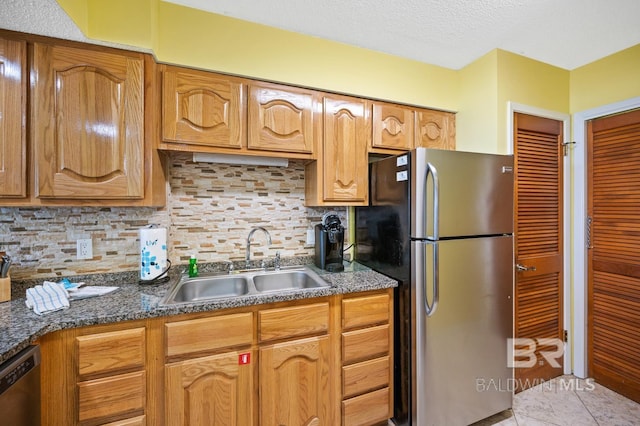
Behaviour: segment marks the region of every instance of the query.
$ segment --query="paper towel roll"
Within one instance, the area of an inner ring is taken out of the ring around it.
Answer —
[[[164,272],[167,266],[166,228],[158,227],[154,225],[139,229],[140,251],[141,255],[140,264],[140,276],[141,280],[151,280],[156,278]]]

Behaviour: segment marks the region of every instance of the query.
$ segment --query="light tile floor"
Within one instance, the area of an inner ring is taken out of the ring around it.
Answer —
[[[514,426],[640,426],[640,404],[626,398],[594,382],[590,379],[578,379],[572,376],[562,376],[517,394],[514,397],[512,410],[499,414],[475,425]]]

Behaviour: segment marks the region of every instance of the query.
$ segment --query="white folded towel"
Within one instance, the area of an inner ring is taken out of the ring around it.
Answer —
[[[38,315],[59,310],[64,309],[69,307],[68,293],[64,287],[64,285],[48,281],[44,281],[43,285],[36,285],[35,287],[27,289],[26,294],[26,305]]]
[[[112,286],[86,286],[81,288],[69,289],[69,300],[76,300],[98,296],[100,296],[109,293],[118,289],[120,287]]]

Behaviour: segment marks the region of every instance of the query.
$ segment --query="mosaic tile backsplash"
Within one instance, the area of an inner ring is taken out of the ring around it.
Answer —
[[[88,207],[60,208],[55,207],[35,208],[0,208],[0,251],[6,251],[14,261],[11,271],[12,278],[16,280],[139,270],[139,229],[152,224],[167,228],[168,257],[174,265],[186,265],[190,256],[195,255],[201,263],[229,260],[239,261],[245,258],[246,239],[252,227],[261,225],[268,230],[272,239],[272,246],[267,246],[265,236],[257,231],[252,238],[251,258],[272,260],[278,250],[282,257],[307,256],[314,254],[314,246],[306,244],[306,231],[321,221],[322,215],[328,211],[336,211],[347,228],[346,208],[310,208],[304,206],[304,162],[292,159],[287,167],[193,163],[191,154],[173,153],[170,160],[169,177],[169,189],[166,208],[92,208]],[[93,258],[89,260],[76,260],[76,241],[80,238],[93,238]]]

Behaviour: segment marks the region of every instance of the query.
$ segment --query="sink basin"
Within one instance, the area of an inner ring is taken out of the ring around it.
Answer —
[[[194,302],[213,299],[239,296],[248,294],[250,290],[249,280],[245,277],[239,276],[216,276],[214,277],[205,277],[189,278],[185,280],[181,280],[173,291],[168,294],[171,296],[170,303]]]
[[[263,270],[239,272],[229,275],[205,275],[193,278],[183,275],[179,282],[169,291],[161,303],[165,305],[188,303],[204,302],[224,298],[232,298],[250,295],[299,290],[325,288],[331,286],[308,267],[293,267],[275,271],[276,270],[267,271]]]
[[[329,287],[327,283],[319,278],[316,274],[312,274],[306,270],[297,270],[295,271],[288,271],[269,273],[254,276],[253,281],[258,292],[267,292],[287,290]]]

